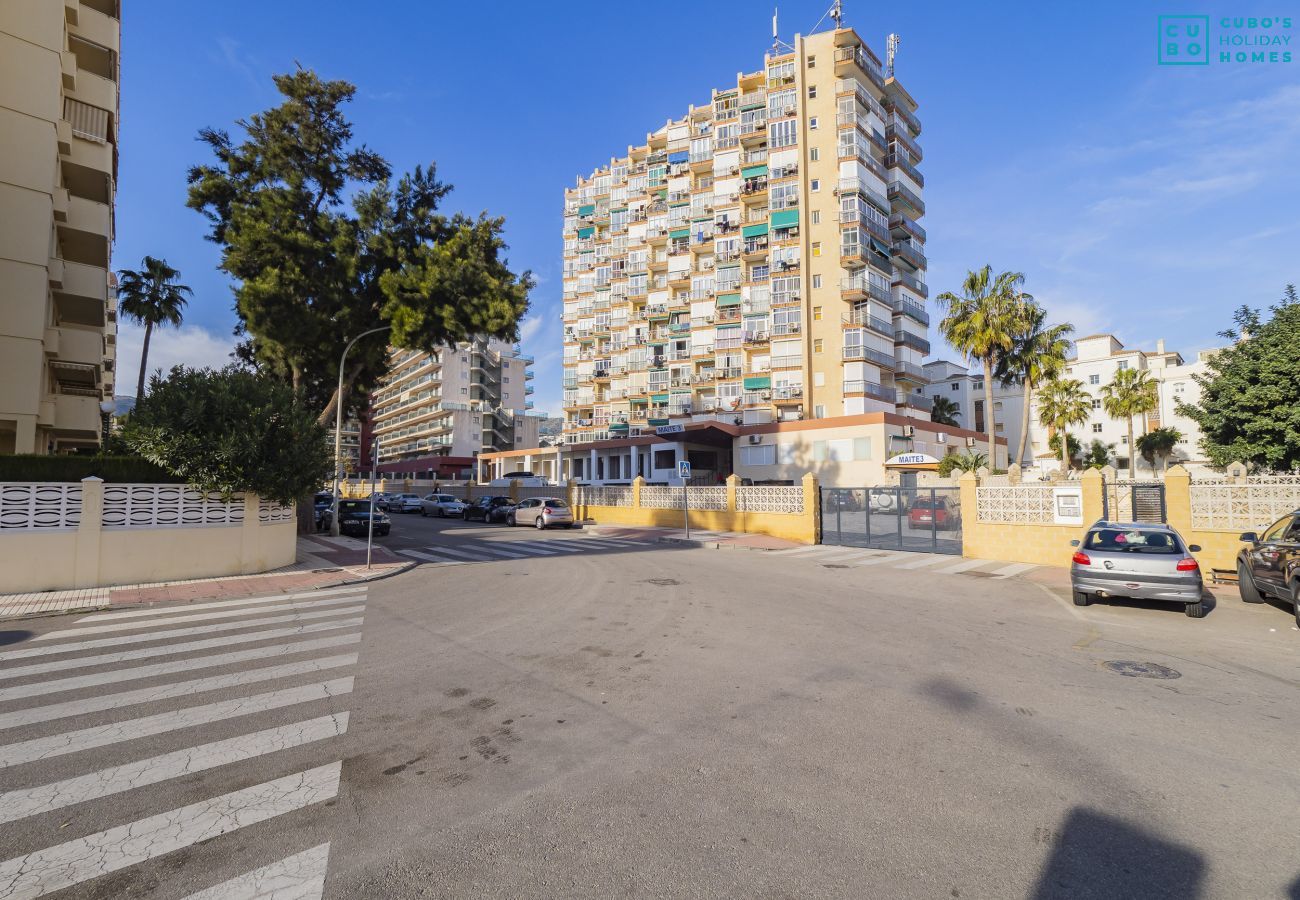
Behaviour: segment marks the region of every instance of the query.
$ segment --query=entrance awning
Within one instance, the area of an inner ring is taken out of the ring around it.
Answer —
[[[939,462],[938,458],[922,453],[903,453],[888,459],[884,464],[885,468],[907,471],[937,471]]]

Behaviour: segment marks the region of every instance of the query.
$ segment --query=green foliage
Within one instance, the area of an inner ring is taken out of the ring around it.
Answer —
[[[0,455],[0,482],[76,482],[91,476],[98,477],[108,483],[180,483],[184,480],[149,461],[138,456],[105,455],[101,456],[23,455]]]
[[[1135,446],[1134,433],[1134,417],[1158,410],[1158,385],[1151,377],[1149,372],[1135,369],[1119,369],[1114,375],[1110,383],[1102,387],[1102,406],[1108,416],[1127,421],[1128,438],[1126,450],[1129,460],[1130,477],[1136,477],[1136,455],[1127,449]]]
[[[960,412],[959,405],[947,397],[939,396],[934,399],[931,411],[931,421],[936,423],[955,427],[959,424],[957,418]]]
[[[1271,307],[1268,314],[1243,306],[1234,315],[1235,328],[1224,332],[1224,336],[1241,340],[1208,359],[1208,374],[1195,376],[1202,390],[1198,404],[1178,404],[1178,412],[1196,422],[1202,432],[1201,447],[1212,464],[1220,468],[1238,460],[1260,470],[1291,471],[1300,468],[1300,299],[1294,285],[1287,285],[1282,301]]]
[[[452,188],[436,180],[434,166],[418,167],[391,184],[389,163],[365,146],[353,147],[353,129],[341,111],[356,89],[345,81],[324,81],[309,69],[273,77],[284,103],[242,121],[244,140],[238,144],[224,131],[208,128],[199,133],[216,162],[191,168],[188,204],[211,222],[209,238],[222,248],[221,268],[234,278],[239,331],[250,339],[238,351],[241,359],[292,384],[296,395],[325,421],[333,414],[340,353],[351,338],[374,328],[391,327],[389,344],[428,351],[479,335],[515,339],[532,277],[512,274],[503,258],[502,219],[438,214],[438,205]],[[344,388],[369,391],[388,369],[387,345],[377,336],[352,348]]]
[[[1062,455],[1062,473],[1070,469],[1069,460],[1076,457],[1081,451],[1081,446],[1068,432],[1071,427],[1085,423],[1091,416],[1091,399],[1079,380],[1056,378],[1045,384],[1039,394],[1039,422],[1055,432],[1049,440],[1049,447]],[[1067,437],[1063,449],[1061,438],[1062,433]]]
[[[165,326],[179,327],[183,318],[183,311],[193,290],[177,281],[181,272],[167,265],[167,261],[149,256],[144,256],[141,270],[122,270],[118,272],[118,287],[119,307],[124,316],[145,327],[136,400],[138,404],[143,394],[147,370],[148,354],[153,328]]]
[[[1081,460],[1083,468],[1101,468],[1108,465],[1115,449],[1113,444],[1107,444],[1099,439],[1092,439],[1087,452]],[[1056,450],[1059,452],[1059,440]]]
[[[297,403],[289,386],[231,365],[220,371],[177,367],[166,378],[152,377],[148,394],[133,412],[123,432],[128,443],[137,453],[201,489],[218,491],[227,496],[246,491],[287,504],[315,492],[331,471],[331,452],[326,429],[319,425],[314,414]]]
[[[1138,438],[1136,444],[1137,450],[1150,466],[1154,474],[1156,458],[1160,459],[1162,470],[1166,469],[1168,459],[1184,436],[1178,430],[1172,427],[1162,427],[1150,431]]]
[[[1061,451],[1061,434],[1064,433],[1067,437],[1067,445],[1069,456],[1071,460],[1078,460],[1084,451],[1079,440],[1067,432],[1058,432],[1051,435],[1048,442],[1048,448],[1059,455]]]
[[[937,473],[941,476],[946,478],[954,472],[974,472],[988,465],[988,458],[986,454],[971,450],[959,454],[953,453],[945,456],[939,461]]]
[[[1050,326],[1046,324],[1046,310],[1030,299],[1024,301],[1021,315],[1017,316],[1012,324],[1012,346],[998,361],[995,376],[1003,385],[1021,385],[1023,390],[1022,419],[1017,449],[1012,459],[1018,462],[1023,460],[1029,432],[1029,420],[1034,390],[1038,385],[1057,377],[1063,372],[1070,349],[1069,335],[1075,330],[1072,325],[1065,323]]]

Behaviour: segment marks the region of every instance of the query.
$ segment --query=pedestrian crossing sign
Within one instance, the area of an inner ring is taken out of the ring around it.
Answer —
[[[678,474],[680,479],[684,481],[689,480],[691,476],[690,473],[691,467],[689,461],[683,460],[678,462]]]

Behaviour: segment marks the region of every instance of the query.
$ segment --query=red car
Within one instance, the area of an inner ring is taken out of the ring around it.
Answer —
[[[921,528],[928,529],[932,527],[942,530],[961,528],[961,511],[945,497],[923,497],[913,501],[909,511],[909,525],[913,528]]]

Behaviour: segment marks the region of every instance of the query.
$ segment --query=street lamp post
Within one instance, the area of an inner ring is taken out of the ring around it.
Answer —
[[[338,508],[338,497],[340,476],[342,472],[342,457],[341,434],[343,422],[343,398],[345,364],[348,353],[359,340],[367,336],[390,330],[391,325],[369,330],[353,338],[345,347],[340,359],[337,398],[335,444],[334,452],[335,460],[332,500],[333,515],[330,529],[331,535],[337,537],[339,533]]]
[[[115,401],[111,399],[105,399],[100,403],[102,432],[101,441],[101,452],[106,448],[109,440],[111,428],[111,418],[116,406]]]

